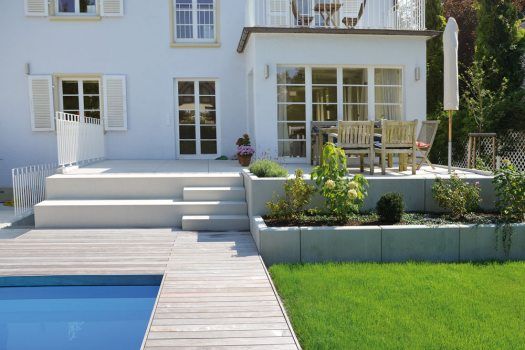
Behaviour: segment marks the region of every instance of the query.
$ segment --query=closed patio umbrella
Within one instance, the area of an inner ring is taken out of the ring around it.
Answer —
[[[444,61],[444,110],[449,112],[449,132],[448,155],[448,170],[451,174],[452,164],[452,121],[453,111],[459,110],[459,84],[458,61],[458,45],[459,47],[458,36],[459,29],[455,19],[451,17],[448,21],[446,28],[443,35]]]

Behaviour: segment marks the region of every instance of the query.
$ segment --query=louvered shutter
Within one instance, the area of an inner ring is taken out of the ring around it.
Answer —
[[[49,12],[48,5],[48,0],[25,0],[25,14],[28,16],[48,16]]]
[[[290,12],[291,14],[290,2],[287,0],[269,0],[267,3],[268,8],[267,9],[267,14],[268,16],[267,21],[268,25],[281,27],[282,26],[288,26],[290,23]]]
[[[100,0],[101,2],[101,15],[104,16],[115,17],[119,16],[123,16],[124,9],[123,6],[123,0]]]
[[[29,76],[29,96],[30,100],[31,122],[33,131],[54,131],[54,110],[52,76]]]
[[[108,75],[103,77],[104,107],[104,118],[106,131],[118,131],[127,130],[127,112],[126,89],[126,80],[125,76],[115,75]]]

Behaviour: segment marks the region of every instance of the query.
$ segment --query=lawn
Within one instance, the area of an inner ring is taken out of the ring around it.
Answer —
[[[286,308],[303,349],[509,349],[525,349],[525,263],[489,264],[410,264],[331,264],[309,265],[278,265],[271,267],[270,272]]]

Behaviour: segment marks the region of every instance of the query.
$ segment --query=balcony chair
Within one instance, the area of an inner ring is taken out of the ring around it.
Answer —
[[[421,129],[417,138],[416,143],[417,147],[417,151],[416,158],[421,158],[421,160],[418,164],[417,169],[419,170],[425,162],[433,169],[435,168],[428,158],[433,145],[434,140],[438,130],[439,121],[423,121],[422,124]]]
[[[368,158],[370,166],[370,174],[374,175],[374,162],[375,158],[374,141],[374,121],[343,121],[338,123],[338,133],[330,136],[337,136],[337,146],[343,149],[348,156],[353,155],[359,155],[360,159],[360,171],[364,173],[364,158],[366,154]]]
[[[314,18],[312,14],[312,0],[291,0],[291,4],[292,12],[296,20],[296,24],[299,26],[303,26],[308,27],[313,23]]]
[[[382,174],[386,175],[386,158],[390,154],[408,155],[411,159],[412,174],[416,175],[416,157],[417,147],[416,138],[417,120],[411,122],[384,120],[382,120],[382,135],[381,142],[376,142],[375,147],[376,153],[381,157],[381,164]]]
[[[343,6],[343,13],[346,14],[351,14],[352,12],[351,11],[354,4],[355,7],[357,1],[360,1],[361,3],[359,7],[359,10],[356,17],[351,16],[347,16],[343,17],[342,21],[344,25],[348,28],[355,28],[361,19],[364,13],[365,8],[367,3],[367,0],[345,0]]]

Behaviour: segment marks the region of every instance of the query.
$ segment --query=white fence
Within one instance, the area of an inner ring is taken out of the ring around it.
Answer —
[[[389,0],[249,0],[248,5],[246,22],[248,27],[284,27],[337,28],[408,30],[425,30],[425,0],[399,0],[395,1]]]
[[[95,161],[104,159],[105,155],[104,128],[100,119],[91,118],[60,112],[56,112],[56,119],[57,138],[58,154],[58,162],[61,167],[86,164]]]
[[[20,218],[31,214],[33,210],[33,206],[44,200],[46,195],[45,184],[46,177],[53,175],[56,171],[58,164],[46,164],[44,165],[40,165],[30,166],[12,169],[13,190],[15,214],[17,218]]]

